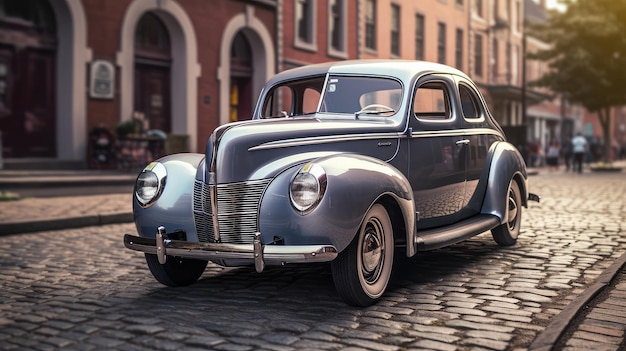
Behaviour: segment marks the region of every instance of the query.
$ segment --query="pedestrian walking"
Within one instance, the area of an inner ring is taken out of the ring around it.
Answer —
[[[557,170],[558,170],[560,152],[560,148],[558,143],[554,138],[550,143],[548,147],[546,157],[546,161],[550,171]]]
[[[572,138],[571,134],[566,138],[564,139],[563,144],[561,148],[565,165],[565,172],[569,172],[572,165],[573,150],[572,147]]]
[[[541,145],[538,139],[530,142],[529,148],[530,156],[530,167],[536,167],[540,165],[541,149]]]
[[[580,132],[579,131],[576,136],[572,140],[572,144],[574,159],[573,171],[575,172],[582,173],[583,161],[585,154],[587,150],[587,142],[584,136]]]

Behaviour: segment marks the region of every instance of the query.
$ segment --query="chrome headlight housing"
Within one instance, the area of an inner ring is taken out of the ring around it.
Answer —
[[[323,197],[326,189],[327,181],[327,176],[325,170],[319,165],[312,163],[308,163],[298,172],[292,180],[290,186],[290,199],[293,206],[302,215],[309,213],[317,206]]]
[[[152,162],[138,175],[135,186],[135,198],[142,207],[146,208],[153,204],[158,198],[162,192],[164,187],[167,174],[165,166],[158,162]]]

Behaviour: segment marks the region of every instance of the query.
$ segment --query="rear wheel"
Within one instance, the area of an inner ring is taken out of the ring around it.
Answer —
[[[332,274],[335,286],[339,295],[349,304],[357,306],[368,306],[377,301],[385,291],[391,275],[394,257],[394,242],[393,231],[390,218],[385,208],[379,204],[375,204],[367,213],[357,235],[351,243],[332,263]]]
[[[521,193],[518,184],[515,180],[511,180],[508,190],[506,211],[508,215],[507,222],[491,230],[494,239],[500,246],[510,246],[516,243],[520,230],[522,211]]]
[[[165,285],[170,287],[185,286],[195,283],[203,273],[207,265],[208,261],[201,260],[178,258],[180,257],[167,256],[167,260],[165,264],[160,264],[156,254],[144,254],[149,268],[156,280]]]

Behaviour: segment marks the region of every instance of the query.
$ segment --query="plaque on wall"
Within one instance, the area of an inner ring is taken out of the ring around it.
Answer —
[[[94,60],[90,66],[90,97],[100,99],[111,99],[114,97],[115,75],[115,70],[113,65],[111,62],[104,60]]]

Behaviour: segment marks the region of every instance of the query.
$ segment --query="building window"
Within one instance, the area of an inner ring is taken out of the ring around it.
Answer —
[[[346,29],[346,15],[347,11],[346,6],[347,2],[344,0],[329,0],[329,52],[331,55],[340,56],[345,58],[347,42]]]
[[[492,80],[496,83],[499,78],[499,74],[498,63],[500,62],[499,53],[499,44],[498,40],[494,38],[492,44]]]
[[[400,6],[392,3],[391,10],[391,17],[392,15],[391,22],[391,54],[395,56],[400,56]]]
[[[481,0],[475,0],[475,12],[480,18],[484,17],[483,14],[483,1]]]
[[[425,56],[424,54],[425,38],[424,32],[425,30],[425,20],[423,15],[417,13],[416,18],[416,30],[415,47],[416,45],[415,52],[416,60],[424,60]]]
[[[463,29],[457,29],[456,32],[455,58],[455,64],[457,69],[462,70],[463,68],[463,47],[464,33]]]
[[[516,4],[516,8],[515,19],[514,27],[518,33],[521,33],[523,29],[522,28],[522,24],[523,20],[521,19],[522,15],[522,8],[521,3],[519,0]]]
[[[475,63],[474,72],[476,76],[481,77],[483,76],[483,39],[482,35],[478,34],[476,34],[474,38],[475,43],[474,48],[474,59]]]
[[[464,0],[456,0],[456,2],[457,6],[462,7],[463,7],[464,3]]]
[[[365,44],[367,49],[376,50],[376,0],[367,0],[366,4],[365,37]]]
[[[312,50],[316,50],[315,42],[316,30],[315,25],[316,21],[315,14],[315,0],[295,0],[295,10],[296,14],[295,21],[295,46],[306,49]]]
[[[511,70],[511,78],[512,84],[516,85],[520,84],[519,79],[519,69],[518,65],[519,59],[520,50],[519,46],[515,45],[513,45],[513,53],[512,62],[513,62]]]
[[[512,47],[510,42],[507,42],[506,49],[506,81],[508,84],[512,84],[512,64],[513,66],[512,57]]]
[[[496,23],[504,16],[501,16],[499,11],[500,11],[499,1],[494,1],[493,4],[493,12],[491,16],[490,16]]]
[[[441,63],[445,64],[446,60],[446,25],[442,22],[438,23],[438,62]]]
[[[168,32],[164,24],[158,17],[151,13],[145,13],[139,22],[135,34],[135,50],[141,53],[158,54],[165,57],[169,57],[170,53],[170,40]]]

